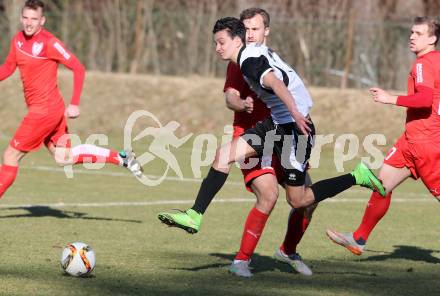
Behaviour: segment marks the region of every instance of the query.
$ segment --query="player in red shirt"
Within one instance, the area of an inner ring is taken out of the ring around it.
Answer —
[[[79,102],[84,80],[85,70],[83,66],[75,56],[64,47],[63,43],[43,28],[45,22],[44,11],[44,3],[38,0],[27,0],[21,12],[21,22],[23,29],[14,36],[12,40],[9,53],[4,64],[0,66],[0,81],[5,79],[14,73],[15,69],[18,67],[23,85],[25,100],[28,108],[28,112],[3,154],[3,163],[0,170],[0,198],[15,180],[18,170],[19,161],[29,152],[38,149],[43,143],[53,155],[57,163],[63,165],[87,162],[104,162],[125,166],[136,175],[141,175],[141,168],[131,151],[119,152],[87,144],[71,148],[67,130],[66,117],[75,118],[79,116]],[[73,72],[73,92],[69,107],[65,108],[63,99],[57,85],[57,74],[58,64],[62,64]]]
[[[376,102],[401,106],[407,108],[407,116],[404,132],[387,154],[379,175],[387,192],[386,199],[374,192],[369,201],[360,225],[354,233],[340,233],[333,230],[327,230],[327,236],[336,243],[345,247],[357,256],[362,254],[368,237],[375,226],[386,213],[390,205],[392,190],[409,177],[416,179],[420,178],[432,194],[440,201],[440,113],[439,109],[440,99],[440,52],[434,50],[440,36],[440,24],[432,19],[425,17],[417,17],[411,29],[409,49],[417,55],[408,77],[408,96],[395,96],[379,88],[374,88],[370,90]]]

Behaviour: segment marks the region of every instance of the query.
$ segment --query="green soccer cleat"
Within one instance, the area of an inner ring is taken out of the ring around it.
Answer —
[[[356,185],[361,185],[359,186],[365,187],[377,192],[382,196],[386,196],[386,191],[381,182],[374,174],[365,164],[361,162],[356,167],[351,173],[355,178],[356,182]]]
[[[203,216],[202,214],[198,213],[192,209],[189,209],[185,211],[181,211],[177,213],[170,213],[162,212],[158,214],[158,219],[163,223],[173,227],[177,227],[183,229],[189,233],[194,234],[198,232],[200,228],[201,221]]]

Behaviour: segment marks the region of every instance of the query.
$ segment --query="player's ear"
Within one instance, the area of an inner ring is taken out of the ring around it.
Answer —
[[[44,26],[45,22],[46,22],[46,20],[45,16],[42,16],[40,22],[40,26]]]
[[[270,28],[269,27],[265,27],[264,37],[267,37],[268,36],[270,32]]]
[[[433,36],[430,36],[429,39],[429,44],[431,45],[435,45],[436,40],[437,42],[437,38],[434,34]]]
[[[243,42],[242,41],[240,37],[239,36],[235,36],[233,40],[235,44],[235,45],[237,48],[241,46]]]

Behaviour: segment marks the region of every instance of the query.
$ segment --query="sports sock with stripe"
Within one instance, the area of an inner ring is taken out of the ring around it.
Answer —
[[[116,151],[88,144],[82,144],[71,148],[71,152],[74,164],[87,163],[110,163],[118,165],[122,164],[121,163],[121,159],[118,152]]]
[[[388,193],[384,198],[378,192],[373,192],[365,210],[363,218],[361,223],[357,229],[353,234],[354,239],[359,242],[363,242],[365,244],[370,234],[376,225],[382,218],[388,210],[390,205],[392,192]]]
[[[245,223],[241,242],[240,249],[235,258],[235,260],[249,260],[253,254],[263,231],[267,220],[269,215],[264,213],[253,207],[249,213],[247,219]]]

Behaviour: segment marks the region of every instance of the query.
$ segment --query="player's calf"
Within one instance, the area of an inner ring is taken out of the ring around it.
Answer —
[[[3,164],[5,164],[11,166],[18,166],[20,160],[25,156],[27,152],[21,151],[16,149],[9,145],[4,152],[3,157]]]

